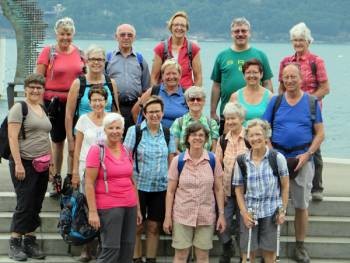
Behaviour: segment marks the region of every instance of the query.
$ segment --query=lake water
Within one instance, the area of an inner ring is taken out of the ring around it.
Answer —
[[[349,91],[350,69],[349,65],[350,61],[350,45],[343,45],[313,44],[311,47],[312,52],[322,57],[325,61],[331,88],[331,92],[324,101],[323,114],[326,134],[326,138],[322,146],[324,156],[331,157],[346,158],[350,158],[350,139],[345,136],[350,135],[350,101],[348,91]],[[211,71],[217,54],[232,44],[228,41],[226,42],[200,42],[204,87],[210,99],[211,83],[210,79]],[[275,90],[278,86],[277,78],[280,60],[294,51],[289,43],[284,44],[266,43],[253,43],[254,46],[264,51],[268,56],[274,75],[273,81]],[[6,50],[5,83],[0,83],[0,87],[6,83],[13,80],[14,76],[16,60],[16,42],[12,39],[6,40]],[[151,65],[153,54],[153,48],[158,41],[146,40],[140,40],[135,42],[135,49],[143,54],[146,61]],[[112,50],[116,44],[114,40],[108,41],[95,40],[90,41],[86,40],[76,40],[76,43],[80,48],[85,49],[91,44],[97,44],[107,49],[105,50]],[[0,119],[3,119],[7,111],[7,106],[6,102],[0,102]],[[206,112],[209,113],[209,99],[207,99]],[[55,40],[50,40],[46,43],[55,43]]]

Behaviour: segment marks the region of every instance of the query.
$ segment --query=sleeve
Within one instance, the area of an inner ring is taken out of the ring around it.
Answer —
[[[128,130],[125,137],[124,142],[125,143],[123,143],[126,149],[131,153],[133,152],[133,150],[135,143],[136,138],[135,137],[136,133],[135,130],[135,126],[130,126]]]
[[[236,160],[234,167],[233,171],[232,169],[233,175],[232,185],[243,185],[243,179],[239,165],[238,164]]]
[[[174,136],[171,132],[170,130],[170,138],[168,150],[168,154],[175,153],[176,153],[175,137]]]
[[[211,80],[212,80],[218,83],[221,83],[221,78],[220,61],[220,56],[219,54],[217,58],[216,58],[214,66],[212,72],[211,76]]]
[[[200,49],[200,48],[198,44],[193,42],[192,40],[192,47],[193,59],[198,53],[199,55]]]
[[[164,47],[163,42],[161,42],[157,44],[154,49],[154,53],[160,57],[161,58],[164,56],[162,55],[164,51]]]
[[[83,134],[86,129],[87,128],[85,124],[87,123],[86,114],[85,114],[81,116],[80,116],[77,122],[75,127],[74,127],[76,130],[82,132]]]
[[[179,177],[178,170],[177,165],[178,167],[178,155],[175,157],[174,157],[170,165],[168,172],[168,179],[171,180],[178,181]]]
[[[100,150],[98,145],[92,145],[89,150],[86,159],[86,168],[98,168],[100,166],[99,157],[99,152]]]
[[[150,74],[148,64],[144,58],[142,62],[143,68],[141,80],[142,90],[144,93],[150,86]]]
[[[316,117],[315,124],[322,123],[323,123],[323,120],[320,106],[319,101],[316,101]]]
[[[286,159],[282,154],[278,152],[277,155],[277,162],[278,172],[281,177],[283,176],[287,176],[289,175],[287,163]]]
[[[215,158],[215,166],[214,173],[214,177],[222,177],[223,175],[222,165],[221,164],[218,158],[216,156]]]
[[[263,65],[263,79],[262,79],[263,81],[271,79],[273,76],[273,74],[267,57],[265,53],[261,52],[261,60],[263,61],[261,61]]]
[[[50,46],[46,46],[46,48],[45,46],[39,55],[37,60],[37,64],[49,65],[49,60]]]
[[[219,126],[216,121],[217,120],[211,119],[210,120],[210,129],[211,137],[213,140],[217,140],[219,137]]]
[[[323,82],[328,80],[328,78],[325,66],[323,59],[318,56],[317,55],[315,64],[316,62],[317,73],[316,71],[317,77],[317,81],[319,82]]]
[[[271,126],[272,118],[272,114],[274,105],[277,98],[277,96],[273,96],[270,101],[262,117],[263,120],[265,120],[270,123]]]
[[[170,131],[172,134],[176,139],[180,139],[181,133],[181,131],[179,125],[179,118],[177,118],[173,123],[170,128]]]
[[[10,110],[8,114],[8,123],[22,123],[22,113],[21,104],[19,103],[15,103]]]

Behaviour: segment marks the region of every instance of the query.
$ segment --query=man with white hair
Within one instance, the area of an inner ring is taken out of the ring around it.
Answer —
[[[305,23],[298,23],[291,28],[290,33],[290,37],[295,53],[294,55],[285,57],[281,62],[280,65],[279,79],[280,83],[279,91],[282,92],[282,71],[285,66],[291,63],[295,63],[299,64],[302,76],[302,83],[301,88],[303,91],[316,97],[320,103],[321,108],[322,106],[322,98],[329,93],[330,89],[324,62],[320,57],[309,52],[309,46],[313,41],[310,30]],[[319,149],[314,153],[315,174],[313,179],[312,198],[315,201],[323,201],[322,168],[323,170],[323,162],[320,149]]]
[[[273,91],[271,79],[273,76],[267,56],[262,51],[250,46],[251,28],[249,21],[243,17],[233,19],[231,26],[231,36],[233,40],[233,43],[231,47],[223,51],[217,56],[212,73],[211,78],[213,81],[211,97],[211,118],[219,120],[219,118],[216,113],[219,100],[221,100],[220,112],[220,134],[222,134],[224,129],[224,125],[223,110],[227,102],[229,102],[231,94],[242,88],[246,85],[242,72],[242,67],[245,62],[246,61],[254,58],[259,60],[263,67],[263,72],[262,85],[267,88]]]
[[[134,123],[131,113],[131,109],[141,96],[150,86],[150,74],[148,65],[141,53],[134,51],[132,45],[136,36],[136,30],[131,24],[122,24],[117,27],[115,35],[118,45],[116,49],[112,52],[107,53],[106,72],[108,76],[116,81],[119,93],[119,104],[121,113],[125,120],[124,135],[130,126],[134,124]]]

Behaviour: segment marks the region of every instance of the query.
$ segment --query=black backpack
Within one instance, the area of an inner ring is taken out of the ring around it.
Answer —
[[[69,195],[63,195],[61,199],[61,208],[58,226],[59,231],[64,241],[70,245],[77,246],[83,245],[88,243],[92,241],[95,237],[98,237],[98,232],[89,224],[88,219],[88,211],[87,202],[85,196],[80,192],[75,190]]]
[[[1,163],[1,158],[8,160],[11,153],[9,144],[8,135],[8,117],[6,117],[3,121],[0,128],[0,161]],[[28,113],[28,107],[25,101],[20,101],[22,112],[22,122],[21,126],[20,133],[23,139],[26,139],[24,127],[24,122]]]

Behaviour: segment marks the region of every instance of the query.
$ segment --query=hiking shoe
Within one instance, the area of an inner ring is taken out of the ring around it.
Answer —
[[[234,247],[232,243],[232,240],[229,240],[229,241],[223,244],[222,248],[223,252],[219,259],[219,263],[230,263],[231,261],[231,257],[233,257],[234,253]]]
[[[133,263],[143,263],[143,262],[142,258],[135,258],[134,260],[133,258]]]
[[[146,263],[156,263],[156,258],[146,258]]]
[[[8,254],[9,258],[10,258],[16,261],[25,261],[27,260],[27,256],[25,252],[23,251],[22,242],[22,238],[20,237],[17,238],[13,237],[12,236],[9,242],[9,250]]]
[[[304,246],[298,247],[299,246],[295,247],[294,256],[294,258],[297,262],[302,263],[308,263],[310,262],[310,258],[307,251]]]
[[[23,242],[24,246],[24,251],[27,255],[29,258],[38,259],[44,259],[45,257],[45,255],[41,250],[36,242],[36,238],[35,236],[31,236],[27,235],[29,236],[24,236]]]
[[[321,192],[313,192],[312,195],[312,201],[314,201],[319,202],[323,200],[323,193]]]

